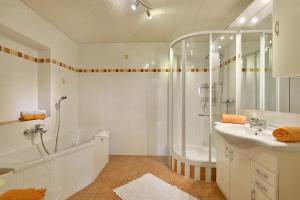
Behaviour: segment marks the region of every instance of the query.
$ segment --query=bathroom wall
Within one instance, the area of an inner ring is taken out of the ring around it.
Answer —
[[[117,154],[154,155],[166,155],[167,151],[167,94],[168,72],[132,72],[112,72],[80,73],[79,78],[79,123],[81,127],[103,127],[111,131],[110,146],[110,154]],[[118,44],[86,44],[80,45],[80,66],[85,67],[111,68],[120,69],[133,68],[146,70],[147,69],[155,69],[168,67],[168,58],[169,44],[165,43],[120,43]]]
[[[28,49],[32,48],[39,52],[39,56],[43,57],[48,56],[52,58],[74,66],[78,66],[78,57],[79,49],[78,44],[67,37],[54,26],[34,12],[21,2],[17,0],[1,0],[0,5],[0,36],[9,35],[13,37],[10,43],[8,39],[4,44],[0,44],[5,46],[25,53],[36,54],[35,52],[28,52]],[[46,123],[48,131],[47,137],[50,138],[55,128],[55,113],[54,104],[61,95],[67,95],[68,99],[63,103],[62,110],[62,131],[72,129],[78,127],[78,73],[64,69],[54,64],[51,64],[50,72],[51,96],[50,102],[51,106],[51,117],[44,121],[25,122],[0,126],[0,140],[4,142],[0,146],[0,154],[31,144],[31,139],[23,137],[23,131],[27,128],[31,128],[33,124],[40,123]],[[28,61],[22,58],[12,58],[13,56],[0,52],[0,56],[15,59],[20,63],[20,67]],[[24,92],[24,88],[19,87],[19,91],[15,88],[14,95],[19,98],[19,92],[24,95],[33,95],[30,91]],[[24,76],[15,80],[27,82],[29,77]],[[46,52],[40,46],[46,47],[51,50]],[[7,70],[11,66],[9,61],[5,67]],[[32,46],[32,42],[40,44],[39,46]],[[38,137],[35,142],[39,142]],[[3,38],[0,42],[4,42]],[[22,98],[18,100],[23,101]],[[4,107],[7,105],[0,105]]]

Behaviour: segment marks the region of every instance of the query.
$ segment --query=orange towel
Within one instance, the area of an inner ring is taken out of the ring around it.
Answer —
[[[222,117],[222,122],[225,123],[241,124],[245,124],[246,122],[246,117],[241,115],[235,115],[223,114]]]
[[[0,200],[43,200],[46,193],[46,189],[14,189],[6,192],[0,196]]]
[[[43,120],[47,118],[47,115],[43,114],[37,115],[35,114],[31,115],[27,114],[25,115],[21,115],[19,119],[21,121],[26,121],[35,120],[39,120],[37,119]]]
[[[296,142],[300,141],[300,127],[285,127],[283,128],[278,128],[273,131],[273,135],[278,141],[283,142]]]

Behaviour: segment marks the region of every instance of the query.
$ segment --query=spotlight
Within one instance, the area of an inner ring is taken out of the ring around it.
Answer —
[[[221,40],[224,40],[226,38],[223,36],[221,36]]]
[[[137,0],[131,7],[134,12],[137,8],[139,4],[139,2]]]
[[[218,49],[222,49],[222,46],[220,45],[219,44]]]
[[[232,36],[231,35],[230,40],[233,40],[235,38]]]
[[[148,19],[151,19],[152,17],[152,16],[149,9],[147,9],[147,13],[146,11]]]
[[[239,23],[242,24],[244,24],[246,21],[247,20],[243,17],[239,19]]]
[[[252,23],[255,24],[258,22],[258,18],[257,17],[253,17],[251,20]]]
[[[269,3],[271,1],[269,0],[262,0],[263,3]]]

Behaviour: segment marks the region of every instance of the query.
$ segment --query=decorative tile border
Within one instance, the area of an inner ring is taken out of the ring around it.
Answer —
[[[242,72],[258,72],[261,70],[259,68],[253,67],[243,67],[242,70]],[[271,71],[270,72],[273,70],[270,68],[265,68],[265,72]]]
[[[149,68],[139,67],[129,68],[131,67],[126,68],[122,67],[118,68],[114,67],[96,67],[84,68],[86,67],[80,68],[69,65],[57,60],[49,58],[40,58],[34,57],[16,50],[6,47],[0,45],[0,52],[3,52],[23,59],[37,63],[51,63],[59,67],[61,67],[68,70],[80,73],[107,73],[138,72],[159,72],[157,73],[166,72],[170,72],[170,70],[168,67],[160,68]],[[209,68],[207,67],[187,67],[185,72],[209,72]],[[182,72],[182,68],[176,68],[178,69],[173,69],[173,72]],[[226,63],[230,63],[230,59],[229,61],[226,61]]]
[[[230,64],[236,61],[236,56],[235,56],[231,58],[229,58],[229,59],[224,61],[224,62],[219,65],[220,69],[221,67],[225,67],[225,66]]]

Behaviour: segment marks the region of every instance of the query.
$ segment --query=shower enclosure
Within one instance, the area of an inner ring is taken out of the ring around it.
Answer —
[[[216,156],[215,153],[213,133],[213,121],[219,121],[220,113],[236,113],[236,61],[238,56],[236,38],[238,37],[236,32],[227,31],[225,32],[199,32],[183,36],[171,43],[170,49],[169,98],[169,147],[171,158],[171,163],[172,169],[185,176],[199,180],[214,181],[216,172],[215,167]]]

